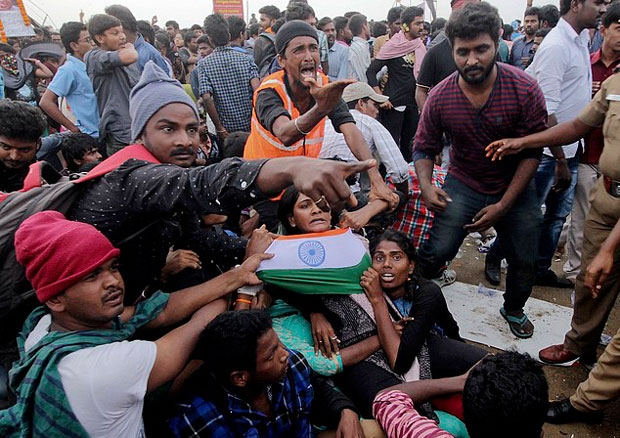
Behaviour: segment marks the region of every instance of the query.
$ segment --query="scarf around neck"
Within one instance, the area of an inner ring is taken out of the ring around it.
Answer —
[[[381,48],[375,59],[385,60],[402,57],[414,51],[415,53],[414,76],[417,78],[421,65],[423,59],[426,53],[426,48],[420,37],[409,41],[406,37],[403,31],[401,30],[390,38]]]

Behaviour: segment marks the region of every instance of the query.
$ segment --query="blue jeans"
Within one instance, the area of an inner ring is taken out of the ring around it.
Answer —
[[[536,258],[538,251],[540,212],[533,180],[519,197],[511,208],[494,226],[501,241],[501,245],[509,264],[504,297],[504,308],[508,311],[520,311],[529,297],[534,283]],[[498,202],[503,194],[487,195],[477,192],[449,175],[446,178],[443,189],[453,199],[444,212],[436,214],[427,242],[423,244],[418,253],[418,268],[425,278],[436,278],[445,262],[453,259],[467,234],[464,225],[472,223],[472,219],[482,208]]]
[[[540,206],[544,203],[546,208],[542,221],[536,270],[537,275],[542,275],[550,268],[559,240],[563,225],[572,209],[577,179],[579,160],[579,154],[567,160],[572,177],[569,189],[557,193],[551,190],[555,180],[555,170],[556,160],[544,154],[534,178]]]

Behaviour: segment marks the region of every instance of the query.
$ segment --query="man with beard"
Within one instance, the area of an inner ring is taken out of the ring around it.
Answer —
[[[337,31],[336,28],[335,23],[330,17],[323,17],[318,23],[318,28],[323,31],[327,39],[328,45],[328,58],[329,68],[328,77],[330,81],[334,81],[348,78],[348,72],[347,66],[348,60],[348,46],[336,42]]]
[[[445,262],[453,259],[467,233],[483,230],[494,226],[501,238],[509,265],[504,304],[500,312],[507,321],[513,334],[521,338],[532,337],[534,327],[523,312],[523,307],[531,292],[537,251],[539,210],[532,178],[538,166],[540,153],[528,152],[513,156],[511,161],[502,160],[501,167],[489,162],[484,153],[486,139],[498,139],[506,132],[516,136],[545,129],[546,114],[544,96],[534,80],[516,67],[495,62],[501,22],[496,8],[484,2],[469,4],[452,14],[445,30],[451,43],[457,71],[431,90],[423,110],[414,143],[414,160],[423,198],[428,208],[437,213],[428,241],[420,248],[418,267],[425,278],[436,278]],[[434,158],[442,150],[442,136],[445,132],[453,138],[452,162],[442,190],[431,183]]]
[[[330,119],[336,131],[342,133],[349,148],[358,159],[364,160],[372,157],[370,150],[341,97],[343,89],[353,80],[343,80],[330,83],[328,77],[318,71],[319,61],[319,44],[316,29],[304,21],[292,20],[283,25],[277,33],[275,44],[279,56],[278,60],[283,69],[265,78],[255,93],[250,135],[245,146],[244,159],[302,156],[318,158],[323,142],[326,117]],[[371,183],[370,199],[385,199],[394,209],[398,197],[388,189],[377,169],[372,167],[368,172]],[[261,215],[261,221],[271,229],[277,228],[277,204],[271,200],[254,206]],[[324,198],[315,198],[321,209],[326,207]]]
[[[509,63],[524,70],[529,64],[531,54],[531,50],[534,43],[535,34],[540,26],[540,9],[536,7],[530,7],[525,11],[524,20],[524,35],[516,40],[514,42],[510,52]]]

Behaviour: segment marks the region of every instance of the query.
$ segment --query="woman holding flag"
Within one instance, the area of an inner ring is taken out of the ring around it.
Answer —
[[[412,277],[415,253],[411,244],[402,233],[387,231],[371,247],[372,262],[360,240],[348,230],[332,230],[330,210],[290,187],[282,196],[278,216],[287,235],[274,240],[267,252],[276,254],[270,263],[262,264],[257,273],[271,291],[271,284],[298,293],[285,293],[286,301],[293,301],[302,312],[312,322],[303,321],[297,325],[286,323],[288,314],[274,315],[274,328],[287,347],[302,351],[313,368],[321,361],[334,364],[329,373],[319,367],[322,374],[333,374],[337,385],[355,402],[363,416],[370,418],[372,400],[379,390],[398,383],[422,378],[441,377],[462,374],[487,353],[483,350],[463,343],[458,334],[458,327],[450,314],[440,289],[434,283]],[[305,263],[313,265],[304,270],[298,268]],[[425,411],[432,417],[432,408]],[[360,260],[353,254],[361,252]]]

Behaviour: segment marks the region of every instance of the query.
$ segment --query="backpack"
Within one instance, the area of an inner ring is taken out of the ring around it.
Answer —
[[[259,73],[259,77],[262,79],[272,73],[271,71],[275,64],[277,66],[277,55],[275,45],[275,35],[270,33],[263,32],[258,37],[264,37],[271,42],[266,46],[265,55],[258,65]]]
[[[0,204],[0,322],[15,309],[34,296],[35,292],[25,277],[25,269],[16,259],[14,240],[15,233],[23,221],[35,213],[46,210],[55,210],[66,214],[84,186],[70,181],[61,181],[56,183],[39,187],[35,187],[23,192],[14,192],[7,196]]]

